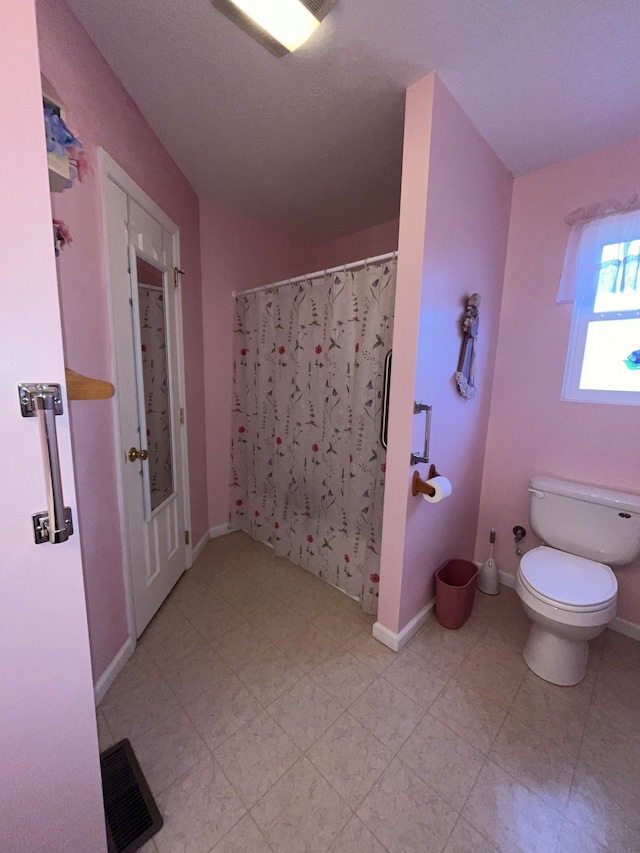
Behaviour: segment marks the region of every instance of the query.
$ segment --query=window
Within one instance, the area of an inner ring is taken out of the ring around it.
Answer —
[[[573,227],[569,241],[558,298],[559,302],[575,301],[562,396],[564,400],[640,405],[640,209],[629,213],[617,214],[579,223]]]

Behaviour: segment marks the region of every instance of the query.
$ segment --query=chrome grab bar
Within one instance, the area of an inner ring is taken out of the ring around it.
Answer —
[[[424,411],[426,415],[425,420],[425,433],[423,454],[411,452],[410,463],[412,466],[420,463],[429,463],[429,448],[432,406],[415,400],[413,414],[419,414]]]
[[[74,533],[71,509],[64,504],[55,418],[63,412],[61,389],[59,384],[19,384],[19,391],[22,417],[37,417],[39,425],[44,462],[48,510],[32,515],[35,544],[41,544],[48,541],[55,545],[64,542]]]

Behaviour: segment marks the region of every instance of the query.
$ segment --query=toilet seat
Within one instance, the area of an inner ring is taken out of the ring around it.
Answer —
[[[618,586],[616,577],[609,566],[546,546],[541,546],[525,554],[520,563],[519,574],[522,585],[535,597],[553,607],[572,612],[591,612],[605,609],[616,599]]]

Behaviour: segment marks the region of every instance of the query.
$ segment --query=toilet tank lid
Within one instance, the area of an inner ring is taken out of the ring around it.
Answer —
[[[546,546],[541,546],[525,553],[520,564],[520,571],[530,586],[546,597],[561,604],[580,606],[595,605],[610,601],[617,592],[617,579],[609,566]]]
[[[541,475],[532,477],[530,483],[531,489],[569,497],[589,502],[612,507],[629,512],[640,514],[640,495],[633,494],[602,488],[597,486],[569,481]]]

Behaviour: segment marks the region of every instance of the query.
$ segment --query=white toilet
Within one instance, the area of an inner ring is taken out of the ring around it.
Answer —
[[[610,565],[623,565],[640,554],[640,496],[627,494],[539,475],[530,481],[532,528],[545,544],[522,556],[516,579],[516,591],[532,624],[523,655],[528,667],[545,681],[564,686],[578,684],[585,676],[588,657],[588,641],[598,636],[616,615],[618,583]]]

